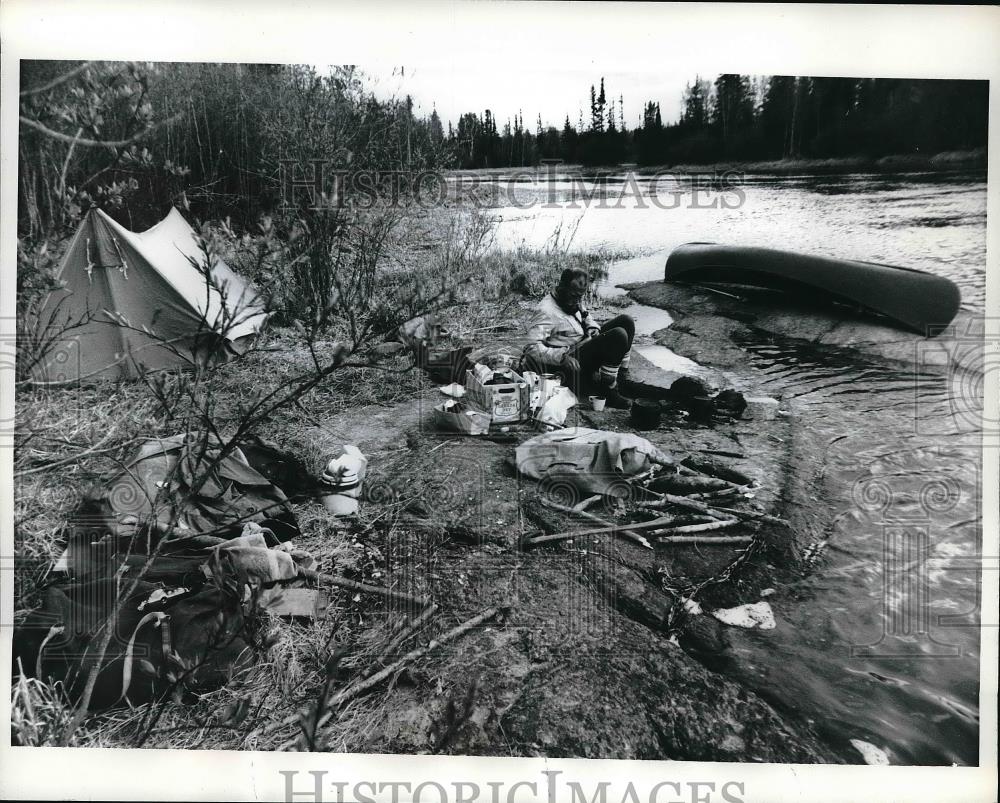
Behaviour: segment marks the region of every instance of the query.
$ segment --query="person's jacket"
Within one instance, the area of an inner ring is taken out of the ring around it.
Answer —
[[[571,313],[563,309],[558,303],[552,293],[548,293],[538,304],[529,323],[525,348],[523,354],[524,358],[543,365],[556,366],[560,365],[569,349],[584,339],[588,334],[592,335],[600,329],[593,321],[584,305],[580,305],[577,313]]]

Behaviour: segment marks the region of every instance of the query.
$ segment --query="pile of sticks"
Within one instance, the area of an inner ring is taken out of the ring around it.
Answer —
[[[647,487],[660,467],[656,466],[629,481],[634,490],[633,498],[642,500],[637,506],[640,510],[661,514],[648,521],[616,524],[588,512],[585,508],[604,499],[601,495],[592,496],[573,506],[564,505],[543,498],[540,503],[547,508],[581,518],[601,526],[594,528],[541,535],[535,534],[524,538],[521,545],[524,549],[565,541],[584,536],[611,535],[651,550],[650,537],[660,544],[734,545],[751,543],[754,536],[733,534],[715,535],[716,531],[727,530],[743,524],[764,522],[787,525],[783,519],[755,510],[745,510],[727,506],[717,507],[707,502],[728,498],[742,498],[751,495],[751,483],[734,482],[736,472],[712,472],[712,465],[699,462],[697,468],[681,465],[670,467],[680,476],[711,478],[714,490],[702,492],[696,490],[686,494],[660,493]],[[667,515],[673,509],[695,512],[698,516],[684,515]]]

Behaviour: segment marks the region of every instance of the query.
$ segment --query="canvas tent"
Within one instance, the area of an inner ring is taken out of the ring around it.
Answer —
[[[266,321],[263,305],[254,287],[218,259],[211,267],[211,280],[196,265],[204,265],[204,254],[199,248],[194,231],[175,208],[159,223],[141,234],[127,230],[99,209],[89,211],[69,246],[57,275],[64,288],[52,292],[41,307],[38,337],[55,341],[31,372],[36,381],[50,383],[95,379],[133,377],[145,371],[182,368],[221,362],[244,350]]]

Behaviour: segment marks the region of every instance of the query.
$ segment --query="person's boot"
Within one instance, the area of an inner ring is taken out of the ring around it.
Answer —
[[[620,383],[616,383],[608,387],[604,387],[596,392],[605,398],[607,407],[618,409],[630,409],[633,401],[619,392]]]
[[[616,387],[619,392],[631,398],[635,398],[639,389],[637,384],[632,381],[630,377],[630,368],[623,368],[619,370]]]

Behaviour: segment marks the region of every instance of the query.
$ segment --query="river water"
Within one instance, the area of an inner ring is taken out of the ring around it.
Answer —
[[[977,764],[979,737],[979,572],[981,551],[980,424],[983,373],[953,374],[947,366],[907,367],[842,351],[763,335],[746,339],[747,366],[740,380],[774,397],[793,413],[792,487],[787,512],[807,546],[809,571],[780,583],[772,602],[779,622],[775,631],[729,631],[731,643],[724,670],[779,707],[811,721],[829,745],[847,759],[861,760],[850,740],[873,743],[898,764]],[[963,310],[979,316],[985,307],[986,185],[983,173],[759,177],[656,178],[620,174],[608,176],[520,175],[513,184],[479,178],[480,188],[506,188],[495,208],[499,245],[603,250],[620,255],[602,292],[615,293],[615,284],[660,279],[667,253],[682,242],[703,241],[771,247],[914,267],[947,276],[960,284]],[[671,322],[665,312],[635,305],[628,309],[638,320],[640,350],[663,367],[697,371],[697,366],[653,344],[648,335]],[[975,348],[983,342],[971,331],[957,333]]]

